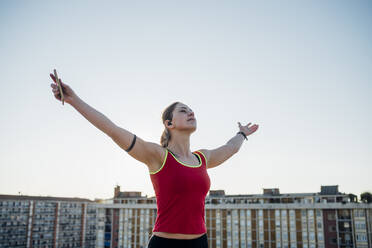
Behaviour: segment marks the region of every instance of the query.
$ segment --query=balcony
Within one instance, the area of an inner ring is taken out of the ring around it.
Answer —
[[[352,231],[353,230],[349,227],[350,228],[341,227],[343,228],[339,227],[339,232],[342,233],[351,233]]]
[[[339,214],[338,219],[340,221],[351,221],[351,216],[350,215],[346,216],[340,216]]]

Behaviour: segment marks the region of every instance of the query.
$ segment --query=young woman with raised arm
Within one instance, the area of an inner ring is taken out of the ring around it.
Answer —
[[[128,131],[111,122],[107,117],[90,106],[77,96],[70,86],[60,81],[65,101],[72,106],[97,128],[108,135],[111,139],[131,156],[137,160],[147,165],[156,196],[157,206],[157,215],[152,235],[148,243],[148,248],[184,247],[191,248],[207,248],[208,244],[204,217],[205,199],[210,187],[210,179],[206,170],[218,166],[238,152],[244,140],[258,129],[258,125],[242,125],[238,123],[238,132],[224,145],[212,150],[202,149],[194,152],[190,151],[190,137],[197,127],[194,112],[185,104],[178,102],[173,103],[164,110],[162,120],[165,128],[161,138],[160,144],[145,141]],[[50,84],[56,99],[61,100],[61,98],[54,74],[49,74],[55,83]]]

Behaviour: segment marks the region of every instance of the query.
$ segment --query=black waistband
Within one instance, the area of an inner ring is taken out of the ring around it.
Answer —
[[[165,238],[154,235],[150,238],[147,248],[196,248],[194,247],[202,248],[208,248],[208,242],[207,235],[205,232],[205,234],[197,238],[193,239],[179,239]]]
[[[207,233],[204,233],[203,235],[197,238],[191,239],[182,239],[170,238],[166,238],[158,236],[154,234],[151,236],[153,237],[160,240],[162,239],[163,240],[168,240],[178,242],[176,241],[191,242],[195,241],[204,240],[206,237],[207,239]]]

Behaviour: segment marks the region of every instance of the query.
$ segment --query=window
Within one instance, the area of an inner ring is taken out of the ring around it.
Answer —
[[[311,241],[314,241],[315,239],[315,234],[312,232],[311,231],[309,236]]]
[[[337,239],[335,238],[331,238],[329,242],[331,243],[329,244],[337,244]]]
[[[323,240],[323,234],[320,232],[318,232],[318,240],[321,241]]]
[[[343,211],[342,209],[342,215],[347,216],[349,215],[349,211],[344,209]]]
[[[275,223],[276,227],[280,227],[280,220],[276,220]]]
[[[364,210],[355,210],[355,217],[365,217],[365,213]]]
[[[288,240],[287,233],[282,233],[282,237],[283,241],[287,241]]]
[[[276,240],[280,241],[281,237],[280,232],[277,232],[276,235]]]
[[[290,237],[291,241],[295,241],[296,239],[296,233],[295,232],[291,232],[290,235]]]
[[[367,236],[364,234],[357,234],[356,236],[356,240],[359,241],[367,241]]]
[[[335,220],[335,214],[333,213],[328,213],[328,217],[327,215],[328,220]]]
[[[336,232],[336,226],[330,225],[329,228],[329,232]]]
[[[308,225],[309,223],[309,228],[313,228],[314,227],[314,223],[313,219],[310,219]]]
[[[321,217],[321,210],[317,209],[316,211],[316,215],[319,217]]]

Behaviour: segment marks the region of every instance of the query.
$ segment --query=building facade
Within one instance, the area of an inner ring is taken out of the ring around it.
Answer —
[[[338,193],[338,186],[322,186],[320,193],[288,194],[280,194],[278,189],[264,189],[263,194],[255,195],[225,195],[224,190],[211,191],[206,199],[205,215],[209,245],[214,248],[242,247],[247,248],[328,248],[337,247],[343,248],[352,247],[371,248],[371,240],[372,204],[358,203],[355,195]],[[156,199],[141,196],[140,192],[120,192],[120,186],[115,189],[114,203],[105,206],[105,210],[101,209],[101,215],[109,215],[111,231],[101,229],[97,241],[97,247],[146,247],[156,216]],[[101,226],[107,224],[102,221]],[[105,237],[104,242],[101,237]]]
[[[355,195],[339,193],[337,186],[327,186],[321,188],[321,192],[317,193],[295,194],[280,194],[279,189],[264,189],[263,194],[251,195],[225,195],[223,190],[210,191],[206,199],[205,216],[209,246],[215,248],[233,248],[237,247],[252,248],[329,248],[338,247],[343,248],[350,247],[363,248],[372,247],[372,204],[358,203]],[[120,192],[120,187],[116,187],[112,203],[98,203],[83,199],[65,198],[20,198],[16,196],[9,197],[0,196],[0,247],[70,247],[137,248],[146,247],[152,232],[156,217],[156,198],[141,196],[141,192]]]
[[[37,197],[4,195],[0,195],[0,247],[32,247],[37,248],[52,247],[95,247],[96,235],[97,209],[95,205],[90,200],[73,198]]]

